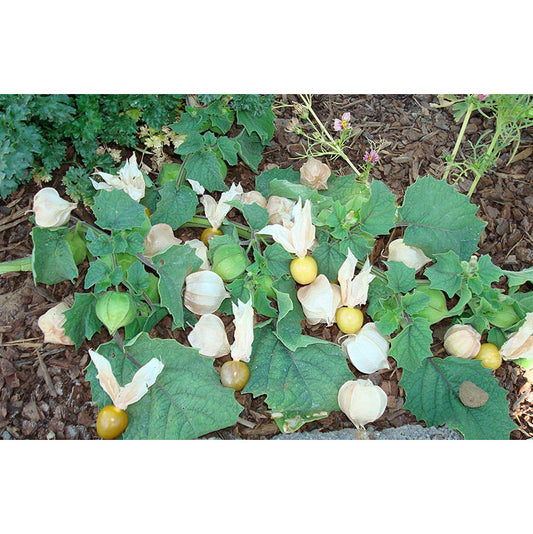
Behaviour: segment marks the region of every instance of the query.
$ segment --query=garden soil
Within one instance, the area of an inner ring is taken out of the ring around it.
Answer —
[[[80,349],[43,343],[42,333],[37,325],[38,317],[61,300],[72,298],[75,292],[83,292],[83,275],[75,283],[65,282],[53,286],[35,285],[29,272],[0,275],[0,439],[99,439],[95,427],[97,409],[92,400],[89,383],[85,381],[85,368],[89,362],[88,349],[108,340],[104,333],[95,335],[90,344],[86,341]],[[440,179],[444,169],[443,153],[452,151],[460,126],[454,122],[450,109],[431,106],[440,103],[436,95],[315,95],[314,108],[322,122],[329,126],[345,112],[351,112],[351,124],[358,132],[347,152],[352,161],[359,162],[372,143],[381,144],[379,161],[370,176],[385,182],[401,201],[406,189],[418,176],[431,175]],[[509,152],[502,155],[495,170],[482,178],[471,200],[479,207],[478,216],[488,223],[481,237],[480,254],[490,254],[494,263],[507,270],[520,270],[533,265],[533,130],[525,131],[513,161],[509,162]],[[28,212],[39,185],[32,182],[20,188],[0,204],[0,262],[31,255],[32,245]],[[526,372],[511,362],[504,362],[495,374],[501,386],[507,390],[510,413],[518,428],[510,434],[513,440],[533,438],[533,373]],[[270,439],[281,433],[270,416],[263,398],[234,393],[243,410],[236,425],[207,435],[224,439]],[[291,108],[281,107],[276,110],[276,130],[272,143],[265,151],[260,171],[276,166],[298,168],[304,163],[298,156],[303,150],[301,137],[290,131]],[[401,372],[390,358],[391,369],[378,371],[368,378],[382,387],[389,397],[384,415],[371,426],[378,433],[416,423],[416,418],[403,408],[406,396],[398,383]],[[301,432],[328,432],[354,428],[343,412],[334,412],[324,419],[304,425]],[[492,127],[491,122],[481,117],[473,117],[466,131],[466,141],[475,142],[483,132]],[[242,183],[245,190],[253,189],[253,173],[241,164],[229,171],[228,180]],[[153,329],[152,336],[173,338],[186,344],[186,332],[171,331],[171,321],[168,317]],[[379,267],[389,241],[402,236],[397,229],[391,236],[378,240],[371,262]],[[318,326],[306,329],[308,334],[332,341],[338,340],[339,332],[336,327]],[[447,325],[443,324],[434,329],[435,339],[432,349],[434,355],[444,355],[442,337]],[[351,169],[341,160],[328,162],[336,174],[350,174]],[[55,173],[50,185],[61,191],[62,168]],[[152,171],[150,178],[158,177],[155,165],[146,154],[143,161]],[[281,101],[288,104],[298,101],[297,95],[278,95]],[[200,229],[186,229],[181,237],[199,237]],[[465,180],[455,186],[462,192],[467,192],[471,182]],[[81,218],[92,218],[82,207],[73,212]],[[169,150],[168,161],[180,161]],[[86,262],[79,267],[82,274],[88,269]],[[123,150],[124,159],[132,154],[130,150]],[[231,337],[231,317],[226,323]],[[226,360],[222,359],[215,362],[217,368]],[[363,376],[351,367],[355,377]]]

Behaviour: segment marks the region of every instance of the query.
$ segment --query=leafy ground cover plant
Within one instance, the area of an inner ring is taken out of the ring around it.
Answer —
[[[486,256],[475,256],[484,223],[476,217],[477,208],[450,185],[426,175],[408,188],[401,204],[382,181],[359,181],[356,175],[319,177],[315,182],[306,171],[274,168],[257,175],[255,192],[245,192],[236,185],[203,177],[190,167],[169,181],[167,197],[145,178],[144,193],[136,202],[124,188],[97,191],[91,208],[96,222],[62,220],[73,211],[69,203],[54,203],[54,226],[34,228],[33,274],[36,282],[53,283],[78,277],[77,261],[86,253],[90,264],[83,285],[91,293],[78,293],[57,328],[77,347],[106,327],[111,339],[93,350],[97,355],[86,371],[98,407],[124,409],[120,395],[154,358],[162,364],[154,381],[144,378],[127,406],[128,424],[122,435],[126,438],[193,438],[234,424],[242,408],[235,400],[233,388],[256,396],[265,395],[271,414],[282,431],[289,432],[341,408],[357,426],[363,426],[384,413],[383,395],[369,385],[353,384],[354,374],[347,361],[365,375],[390,365],[389,357],[400,367],[409,410],[430,425],[448,424],[469,438],[504,439],[514,427],[503,391],[479,355],[484,336],[506,359],[530,356],[532,297],[520,287],[532,280],[531,268],[518,273],[501,270]],[[366,318],[361,328],[334,343],[306,335],[305,323],[332,326],[341,307],[357,308]],[[396,228],[404,231],[401,243],[389,247],[385,270],[370,265],[375,239]],[[174,340],[149,337],[154,324],[169,314],[174,328],[188,331],[189,347]],[[296,282],[289,268],[299,253],[314,258],[318,271],[301,285]],[[198,240],[180,241],[180,230],[188,226],[222,230],[204,244]],[[444,346],[449,354],[445,359],[433,354],[435,327],[440,323],[453,328]],[[240,370],[226,382],[213,367],[213,358],[224,358]],[[507,276],[507,294],[495,286]],[[217,144],[203,145],[201,149],[217,154]],[[67,236],[77,233],[77,247],[72,246]],[[225,329],[232,317],[233,331]],[[427,198],[439,198],[437,205]]]

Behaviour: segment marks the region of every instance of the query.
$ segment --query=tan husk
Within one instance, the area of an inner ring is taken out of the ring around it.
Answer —
[[[398,261],[404,263],[405,265],[418,271],[425,265],[432,260],[426,256],[422,250],[416,247],[405,245],[403,238],[393,240],[389,245],[389,250],[388,261]]]
[[[387,395],[380,387],[375,385],[369,380],[361,379],[346,382],[340,389],[338,393],[338,403],[340,408],[358,429],[362,429],[367,424],[376,420],[384,413],[387,403]]]
[[[481,335],[470,325],[466,325],[456,324],[448,329],[444,336],[444,347],[448,354],[459,358],[468,359],[474,358],[479,352],[481,348]]]
[[[38,326],[44,334],[44,342],[49,343],[67,345],[74,345],[74,342],[65,333],[63,326],[66,320],[64,312],[71,308],[65,302],[61,302],[50,309],[38,319]]]
[[[180,239],[176,238],[170,225],[163,223],[159,223],[154,225],[153,225],[145,238],[144,243],[145,250],[144,250],[143,255],[148,258],[152,258],[156,254],[160,252],[169,246],[174,245],[178,245],[182,242]]]
[[[192,330],[188,335],[187,338],[192,347],[197,348],[202,356],[210,358],[218,358],[229,354],[230,350],[230,346],[223,321],[218,316],[211,314],[202,315]]]
[[[269,220],[270,224],[283,224],[285,220],[288,222],[292,221],[291,217],[292,211],[296,203],[294,201],[278,196],[274,195],[269,198],[266,207],[269,214]]]
[[[34,196],[33,203],[33,211],[35,215],[35,222],[37,226],[44,228],[53,228],[61,226],[67,223],[70,218],[71,211],[77,207],[77,203],[72,203],[62,199],[54,188],[48,187],[42,189]]]
[[[530,359],[533,358],[533,312],[529,312],[526,316],[524,324],[518,329],[518,331],[510,335],[506,342],[501,346],[500,353],[502,359],[507,361],[522,358]]]
[[[209,195],[203,195],[200,199],[204,207],[205,214],[212,228],[219,229],[222,224],[224,219],[232,208],[232,206],[226,203],[232,200],[239,200],[241,195],[244,193],[241,185],[232,184],[229,190],[222,193],[218,202],[214,198]]]
[[[185,279],[184,306],[197,315],[202,315],[214,313],[217,310],[224,299],[231,296],[225,289],[223,280],[219,275],[209,270],[195,272],[189,275]]]
[[[355,269],[357,265],[357,260],[349,247],[347,257],[338,272],[338,279],[341,292],[341,306],[354,307],[365,304],[367,300],[369,285],[375,277],[371,272],[371,267],[368,257],[360,272],[355,276]]]
[[[328,165],[325,164],[314,158],[309,158],[305,164],[300,168],[300,181],[303,185],[307,185],[313,190],[328,190],[327,182],[332,172]]]
[[[235,327],[234,336],[234,342],[231,346],[231,356],[233,360],[249,362],[252,350],[252,346],[254,338],[254,311],[251,299],[245,303],[238,300],[237,306],[232,302],[232,308],[234,316],[234,323]]]
[[[331,326],[335,321],[335,315],[341,300],[341,289],[335,284],[330,283],[325,275],[321,274],[310,284],[302,287],[297,292],[297,297],[301,304],[306,320],[309,325],[314,325],[325,322],[327,326]]]

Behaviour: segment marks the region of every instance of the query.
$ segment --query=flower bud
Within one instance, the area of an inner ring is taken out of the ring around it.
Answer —
[[[114,291],[107,291],[98,298],[95,308],[96,315],[106,327],[112,336],[118,329],[131,323],[136,318],[136,308],[132,297],[127,293],[122,293]]]
[[[387,403],[387,396],[383,389],[373,384],[370,380],[360,379],[346,382],[340,389],[338,395],[338,403],[340,408],[347,416],[357,428],[361,428],[365,425],[376,420],[384,413]]]
[[[216,248],[212,258],[212,271],[216,273],[225,281],[230,281],[234,279],[242,273],[250,263],[250,262],[241,246],[237,244],[226,244]]]
[[[317,276],[313,282],[301,288],[297,291],[297,297],[300,302],[308,324],[313,325],[325,322],[327,326],[331,326],[335,321],[335,315],[341,301],[341,293],[338,285],[330,283],[326,276],[322,274]]]
[[[48,228],[53,228],[61,226],[67,223],[70,217],[71,211],[77,207],[77,203],[72,203],[62,199],[54,188],[48,187],[42,189],[34,196],[33,205],[33,209],[35,216],[35,222],[39,227]]]
[[[475,358],[479,352],[481,347],[481,335],[470,325],[466,325],[456,324],[447,330],[444,336],[444,347],[448,354],[459,358],[468,359]]]
[[[404,263],[405,265],[418,271],[425,265],[432,260],[425,255],[422,250],[416,247],[409,246],[404,244],[404,240],[400,238],[392,241],[389,245],[389,252],[388,261],[398,261]]]
[[[313,190],[328,190],[327,182],[332,172],[328,165],[325,164],[314,158],[309,158],[307,162],[300,168],[300,181],[303,185],[307,185]]]
[[[343,351],[348,357],[357,370],[363,373],[370,374],[382,369],[389,369],[390,367],[387,358],[389,347],[389,342],[379,331],[375,324],[371,322],[366,324],[355,334],[348,334],[341,345]]]
[[[66,320],[64,312],[70,308],[65,302],[61,302],[50,309],[38,319],[38,326],[44,334],[44,342],[65,345],[74,345],[74,343],[65,333],[63,326]]]
[[[269,220],[270,224],[283,224],[283,220],[289,221],[291,220],[292,210],[296,203],[294,201],[281,197],[273,195],[269,198],[267,203],[266,208],[269,214],[270,219]]]
[[[152,258],[156,254],[168,247],[172,245],[177,245],[181,244],[181,240],[175,237],[171,226],[165,223],[158,223],[151,227],[144,241],[144,245],[145,249],[143,255],[148,258]]]
[[[223,321],[218,316],[211,314],[202,315],[187,338],[191,346],[199,350],[200,355],[211,358],[218,358],[226,355],[230,353],[230,346]]]
[[[513,333],[501,347],[500,350],[500,354],[503,360],[529,359],[533,358],[533,312],[529,312],[526,316],[524,324],[519,328],[517,332]]]
[[[225,289],[223,280],[219,275],[211,271],[199,271],[188,275],[185,279],[184,306],[190,311],[198,315],[212,314],[219,308],[222,301],[231,296]]]
[[[267,200],[265,198],[260,192],[253,190],[254,191],[247,192],[242,194],[240,199],[243,204],[250,204],[255,203],[264,208],[266,208],[267,204]]]

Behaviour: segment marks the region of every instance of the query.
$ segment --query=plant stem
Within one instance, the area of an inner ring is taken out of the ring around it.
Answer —
[[[26,257],[1,263],[0,264],[0,274],[4,274],[10,272],[16,272],[31,271],[31,256]]]
[[[490,156],[495,148],[496,144],[501,132],[501,127],[497,119],[497,123],[495,132],[490,145],[486,153],[486,156]],[[476,188],[478,183],[482,176],[482,173],[478,171],[479,172],[475,172],[475,177],[467,195],[469,197],[471,197],[473,193]]]
[[[187,227],[210,228],[211,225],[205,216],[195,215],[190,221],[183,225],[183,227]],[[247,239],[251,239],[251,232],[246,226],[235,222],[230,223],[236,228],[239,235]]]
[[[474,104],[470,103],[467,109],[465,116],[463,120],[462,126],[455,144],[450,161],[448,161],[447,166],[443,175],[442,180],[446,180],[459,149],[461,143],[465,133],[471,115],[474,109]]]

